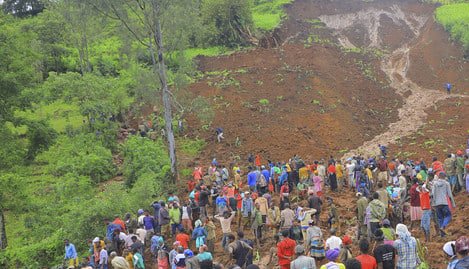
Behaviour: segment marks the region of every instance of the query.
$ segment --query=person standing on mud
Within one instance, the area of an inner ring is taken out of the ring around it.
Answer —
[[[430,242],[430,230],[432,214],[432,210],[430,202],[430,191],[427,189],[426,184],[424,184],[416,189],[419,194],[420,200],[420,206],[422,211],[421,226],[425,236],[426,242]]]
[[[385,158],[385,156],[381,156],[381,157],[377,164],[378,170],[378,185],[380,181],[385,187],[385,185],[388,181],[388,164]]]
[[[448,94],[450,94],[451,93],[452,85],[451,83],[446,83],[445,86],[447,93]]]
[[[455,204],[450,185],[446,180],[446,175],[443,171],[438,174],[438,179],[434,181],[432,192],[433,201],[435,206],[440,230],[440,234],[442,237],[446,236],[445,230],[451,220],[451,213],[448,202],[448,197],[451,202],[452,207],[455,208]]]
[[[318,165],[317,167],[318,175],[322,180],[322,184],[324,184],[324,182],[325,182],[327,186],[328,184],[329,186],[328,182],[327,182],[324,181],[328,178],[326,178],[326,168],[323,161],[321,160]]]
[[[345,183],[344,174],[345,174],[345,170],[340,160],[337,160],[336,165],[335,163],[336,174],[338,186],[339,189],[341,189],[344,187]]]
[[[319,219],[321,211],[321,207],[323,203],[320,197],[313,191],[312,190],[309,194],[308,203],[308,207],[316,210],[316,212],[314,215],[317,224],[318,222],[319,224]]]
[[[290,264],[294,256],[294,250],[296,246],[296,242],[288,237],[289,233],[286,229],[281,232],[280,238],[280,242],[277,244],[277,248],[278,264],[280,267],[280,269],[290,269]]]
[[[216,134],[218,143],[222,143],[221,142],[224,138],[223,133],[224,135],[223,129],[221,127],[217,127],[219,128],[216,128]]]
[[[356,192],[356,197],[358,198],[357,203],[357,212],[358,232],[358,239],[365,238],[367,237],[367,226],[365,223],[365,217],[366,209],[368,205],[368,200],[366,197],[365,198],[361,192]]]
[[[375,233],[376,229],[379,229],[379,226],[386,216],[386,207],[379,199],[379,195],[375,191],[372,196],[373,199],[369,204],[371,212],[370,225],[370,230],[371,234]]]
[[[335,163],[330,163],[327,170],[329,179],[329,183],[333,192],[337,192],[338,186],[337,181],[336,168],[334,164]]]

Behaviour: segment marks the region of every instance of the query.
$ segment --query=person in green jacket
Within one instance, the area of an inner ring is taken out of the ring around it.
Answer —
[[[133,264],[135,269],[145,269],[145,266],[144,261],[142,255],[137,251],[139,250],[135,249],[131,252],[133,252]]]
[[[262,238],[262,225],[263,227],[262,215],[259,209],[260,208],[260,204],[255,204],[255,208],[253,214],[253,219],[252,230],[254,231],[255,239],[256,237],[256,242],[259,246],[259,242]]]
[[[386,207],[379,199],[379,195],[376,191],[372,196],[373,200],[369,203],[369,206],[371,210],[370,222],[370,226],[371,234],[374,234],[376,230],[380,228],[379,226],[386,216]]]
[[[463,154],[464,153],[460,150],[457,151],[456,164],[456,172],[458,183],[458,191],[465,190],[466,186],[465,185],[464,170],[465,162]]]
[[[170,222],[172,231],[172,236],[174,237],[176,233],[176,229],[178,229],[180,231],[184,230],[183,229],[181,222],[181,211],[177,203],[173,203],[173,205],[171,209],[169,211]]]

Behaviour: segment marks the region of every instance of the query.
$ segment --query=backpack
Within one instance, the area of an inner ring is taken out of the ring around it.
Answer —
[[[261,187],[265,187],[267,186],[267,182],[265,176],[262,174],[261,174],[259,182],[259,186]]]

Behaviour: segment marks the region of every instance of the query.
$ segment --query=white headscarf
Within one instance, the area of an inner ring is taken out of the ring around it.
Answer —
[[[396,233],[403,242],[409,243],[410,241],[411,235],[406,225],[399,223],[396,227]]]

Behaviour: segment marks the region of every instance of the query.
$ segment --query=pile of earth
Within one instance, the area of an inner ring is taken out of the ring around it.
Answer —
[[[461,46],[450,42],[449,35],[432,19],[435,6],[417,1],[382,0],[378,1],[360,1],[297,0],[287,8],[288,18],[283,25],[262,43],[263,47],[218,57],[198,57],[198,68],[204,74],[202,78],[188,87],[189,91],[208,98],[216,113],[211,125],[202,126],[195,115],[188,115],[188,137],[206,139],[207,145],[201,154],[180,167],[197,161],[206,166],[213,157],[224,163],[238,161],[243,166],[249,153],[260,154],[264,160],[286,160],[296,153],[308,160],[326,158],[330,155],[340,158],[348,154],[372,155],[376,153],[378,142],[389,145],[390,156],[401,158],[429,158],[435,154],[441,158],[448,152],[454,152],[465,145],[469,128],[468,82],[469,66],[464,60]],[[456,198],[457,207],[447,238],[432,237],[432,242],[425,244],[429,250],[428,260],[433,268],[445,268],[445,258],[441,250],[443,243],[468,233],[465,217],[469,212],[467,194],[458,194]],[[355,199],[353,193],[343,192],[335,198],[345,222],[342,232],[354,233]],[[265,257],[275,242],[268,238],[260,250],[260,256]],[[221,143],[215,142],[216,127],[223,127],[226,139]],[[445,82],[455,84],[455,91],[447,96],[443,88]],[[219,251],[214,254],[227,265],[229,259]],[[327,206],[320,219],[326,220]],[[416,236],[423,238],[419,231],[415,229]],[[359,253],[355,245],[354,254]]]

